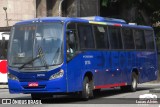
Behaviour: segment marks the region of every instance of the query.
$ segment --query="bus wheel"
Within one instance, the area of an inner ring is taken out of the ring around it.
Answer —
[[[130,86],[129,84],[129,87],[130,91],[135,92],[137,90],[138,78],[137,74],[133,72],[132,75],[132,82]]]
[[[88,99],[93,97],[93,81],[88,79],[88,77],[85,77],[83,81],[83,84],[82,97],[83,100],[88,100]]]

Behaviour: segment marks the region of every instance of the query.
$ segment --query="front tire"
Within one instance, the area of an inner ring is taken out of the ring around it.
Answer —
[[[88,100],[89,98],[93,98],[93,82],[91,79],[90,81],[88,77],[85,77],[83,81],[83,84],[82,97],[83,100]]]

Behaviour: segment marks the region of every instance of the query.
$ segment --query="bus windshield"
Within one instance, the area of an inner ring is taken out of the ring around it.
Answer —
[[[62,46],[63,40],[62,31],[63,25],[60,23],[40,23],[36,24],[30,24],[20,25],[16,25],[12,28],[11,37],[11,43],[10,41],[8,56],[9,56],[8,60],[9,66],[14,67],[20,67],[25,65],[26,69],[28,66],[29,68],[34,67],[38,67],[51,66],[58,65],[62,63]],[[34,59],[41,54],[42,57],[36,59],[37,60],[32,60]]]

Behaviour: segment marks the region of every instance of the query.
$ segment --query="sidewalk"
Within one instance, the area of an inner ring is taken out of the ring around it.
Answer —
[[[160,88],[157,88],[149,90],[150,93],[160,93]]]
[[[160,93],[160,81],[157,81],[153,82],[143,83],[142,85],[154,86],[158,86],[157,87],[149,90],[150,93]]]

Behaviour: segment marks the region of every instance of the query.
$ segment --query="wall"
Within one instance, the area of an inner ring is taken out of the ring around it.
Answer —
[[[60,15],[59,14],[59,5],[61,0],[0,0],[0,27],[6,27],[7,25],[5,18],[6,20],[6,15],[4,9],[3,11],[3,7],[7,7],[8,20],[9,26],[11,26],[17,22],[23,20],[31,19],[37,17],[56,16]],[[99,1],[101,0],[64,0],[62,8],[62,16],[69,17],[77,17],[94,16],[99,15]],[[48,4],[48,8],[47,6]]]
[[[4,9],[3,11],[3,7],[7,7],[8,20],[9,26],[11,26],[17,22],[22,20],[31,19],[36,17],[36,7],[35,2],[36,4],[35,0],[0,0],[0,27],[4,27],[7,26],[6,22],[5,18],[6,20],[6,15]]]
[[[99,15],[99,0],[79,0],[80,3],[77,4],[80,6],[80,9],[78,13],[80,14],[78,16],[84,17],[89,16],[95,16]]]
[[[99,15],[100,7],[99,9],[100,5],[99,7],[100,4],[100,0],[65,0],[67,1],[66,6],[67,7],[66,10],[66,16],[69,17],[84,17],[91,16],[95,16]]]

